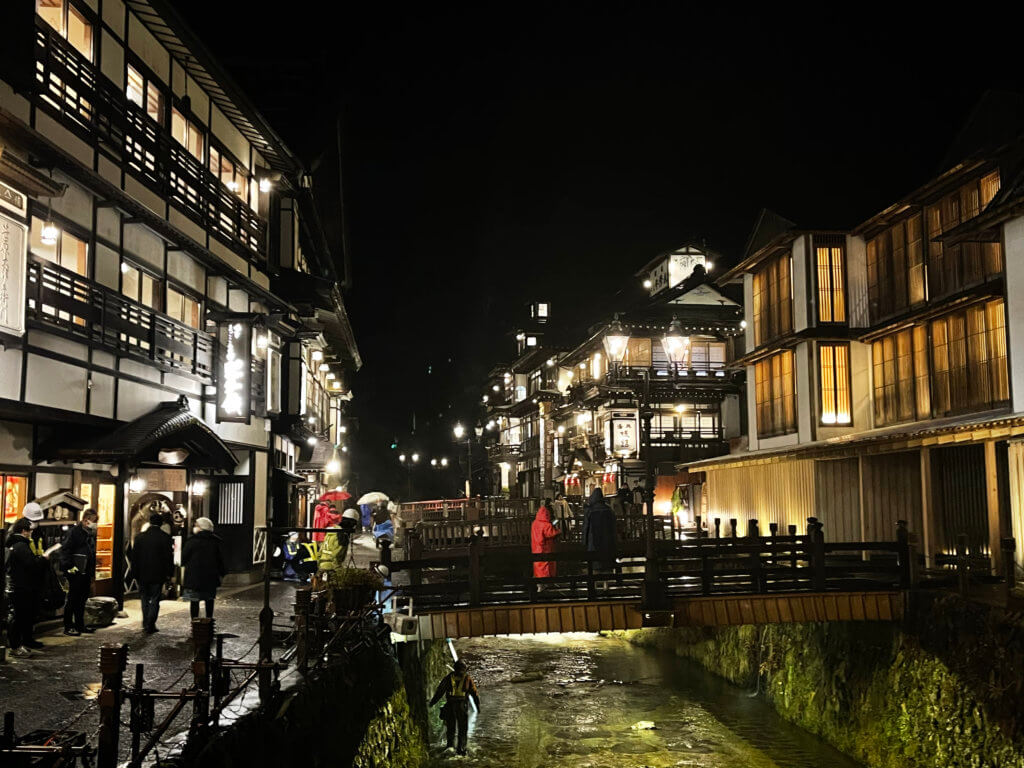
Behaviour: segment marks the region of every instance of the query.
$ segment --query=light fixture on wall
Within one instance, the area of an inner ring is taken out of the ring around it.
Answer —
[[[341,465],[339,461],[335,459],[333,459],[327,463],[325,469],[328,474],[334,475],[338,475],[341,470]]]
[[[323,358],[323,352],[320,350],[312,350],[311,357],[314,362],[320,362]]]
[[[311,446],[315,445],[317,441],[317,437],[311,436],[307,438],[307,444]]]
[[[185,461],[189,454],[189,451],[183,448],[175,449],[163,449],[158,452],[158,461],[162,464],[178,465]]]
[[[47,219],[41,230],[41,237],[40,237],[42,244],[49,246],[57,245],[56,244],[60,234],[60,230],[50,218],[48,214]]]
[[[200,496],[205,494],[207,489],[207,483],[203,480],[194,480],[190,488],[191,495]]]
[[[336,374],[332,372],[327,372],[326,377],[327,380],[332,380],[336,379]]]
[[[261,334],[257,336],[256,343],[258,350],[264,351],[268,348],[269,342],[268,336],[265,334]]]
[[[146,481],[138,475],[132,475],[129,481],[129,491],[133,493],[140,493],[146,489]]]
[[[264,177],[259,179],[258,186],[260,193],[267,193],[272,189],[272,184],[269,178]]]
[[[318,369],[321,372],[325,372],[329,371],[329,365],[326,363],[321,363]]]

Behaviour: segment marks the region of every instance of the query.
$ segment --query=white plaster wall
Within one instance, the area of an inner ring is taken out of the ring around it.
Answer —
[[[757,431],[756,406],[756,386],[755,365],[746,365],[747,383],[747,390],[746,405],[748,413],[748,446],[751,451],[759,450],[760,442]],[[750,326],[748,326],[748,334],[750,331]]]
[[[174,399],[172,394],[144,384],[123,380],[118,385],[117,409],[116,418],[122,421],[130,421],[153,410],[162,402]]]
[[[12,88],[4,81],[0,79],[0,107],[9,111],[24,122],[28,124],[31,109],[29,103],[24,97],[15,94]]]
[[[201,293],[205,290],[205,270],[197,262],[181,251],[170,251],[168,255],[167,270],[169,276],[173,277]]]
[[[800,441],[800,437],[798,433],[791,433],[789,434],[760,439],[758,442],[757,450],[772,450],[797,445]],[[751,450],[755,450],[752,446]]]
[[[27,373],[25,402],[34,404],[82,413],[86,410],[87,369],[33,354],[29,354]]]
[[[848,320],[850,327],[857,328],[867,327],[869,323],[868,309],[869,305],[867,286],[866,257],[866,243],[861,237],[848,235],[846,239],[846,269],[848,312]]]
[[[160,383],[161,379],[160,370],[147,363],[143,363],[129,358],[120,358],[119,370],[124,373],[156,383]],[[171,393],[166,393],[164,397],[165,400],[173,399]]]
[[[88,349],[85,345],[57,336],[51,335],[41,331],[31,330],[29,334],[29,343],[35,346],[82,361],[86,361],[88,357]]]
[[[808,268],[807,247],[808,234],[797,238],[793,243],[792,249],[791,270],[793,304],[793,329],[798,332],[804,330],[808,327],[808,306],[809,298],[807,294],[807,272]]]
[[[162,274],[164,266],[164,249],[163,242],[154,232],[139,224],[133,224],[124,226],[124,238],[123,249],[152,267]]]
[[[267,480],[268,454],[264,451],[254,451],[254,469],[253,473],[254,483],[254,527],[266,526],[267,516]]]
[[[169,83],[169,74],[170,58],[168,52],[146,28],[135,14],[131,12],[129,16],[128,47],[150,68],[163,83]]]
[[[116,210],[110,207],[100,207],[96,213],[96,231],[97,235],[115,244],[120,244],[120,215]]]
[[[0,351],[0,399],[18,400],[20,396],[20,388],[22,364],[22,357],[21,350],[2,347]]]
[[[90,413],[94,415],[109,418],[114,418],[115,384],[114,377],[93,371],[91,375],[92,387],[90,391]]]
[[[811,417],[815,406],[815,395],[816,387],[812,387],[812,379],[810,373],[813,360],[813,351],[810,342],[802,342],[796,346],[794,358],[795,374],[795,394],[799,443],[810,442],[813,438]]]
[[[123,40],[124,34],[125,8],[123,0],[104,0],[102,10],[103,19],[106,24],[110,26],[114,33]]]
[[[95,256],[95,278],[97,282],[115,291],[120,290],[120,257],[117,252],[98,242],[94,250]]]
[[[37,471],[35,475],[35,498],[40,498],[52,493],[62,490],[71,488],[72,482],[72,475],[63,473],[50,473],[43,471]]]
[[[1024,411],[1024,217],[1018,217],[1003,225],[1003,239],[1005,258],[1006,301],[1007,323],[1007,347],[1010,358],[1009,365],[1013,411],[1018,413]]]
[[[227,283],[224,278],[217,276],[211,276],[207,278],[206,294],[210,299],[219,304],[226,306],[227,302]]]
[[[741,436],[741,421],[740,417],[741,411],[741,404],[739,395],[729,395],[724,398],[721,407],[721,414],[724,438],[728,440]]]
[[[0,421],[0,463],[21,465],[31,463],[32,435],[32,425],[24,423]]]
[[[82,187],[71,181],[69,177],[59,173],[54,173],[54,179],[67,185],[64,195],[52,198],[51,205],[54,212],[64,216],[82,227],[92,229],[92,196]]]
[[[237,312],[249,312],[249,295],[243,290],[233,289],[229,291],[229,297],[228,305],[230,310]]]
[[[124,89],[124,50],[120,41],[105,30],[102,30],[101,41],[101,71],[107,77],[120,89]]]
[[[235,126],[221,111],[218,107],[214,106],[211,113],[211,132],[234,156],[247,167],[249,162],[249,144]]]

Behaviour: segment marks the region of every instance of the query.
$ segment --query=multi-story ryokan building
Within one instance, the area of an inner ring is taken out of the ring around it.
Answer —
[[[943,565],[964,534],[970,554],[992,568],[1000,568],[1000,538],[1015,536],[1019,564],[1024,542],[1024,443],[1024,354],[1014,336],[1024,334],[1024,189],[1020,182],[1024,143],[1019,139],[967,153],[919,188],[848,232],[805,230],[768,213],[762,215],[743,261],[720,280],[743,279],[745,291],[747,352],[738,362],[747,373],[749,438],[746,450],[688,466],[706,474],[707,516],[800,525],[811,515],[822,520],[826,537],[838,540],[893,539],[897,519],[904,519],[918,535],[928,566]]]
[[[336,246],[325,236],[315,181],[165,0],[8,0],[0,11],[0,324],[0,514],[5,523],[17,517],[25,500],[73,495],[100,511],[98,592],[120,596],[133,585],[124,554],[151,507],[179,513],[178,523],[204,514],[215,521],[233,572],[246,573],[267,556],[260,525],[301,520],[307,503],[324,485],[335,486],[345,470],[337,452],[343,430],[344,374],[360,362],[335,275]]]
[[[649,294],[618,315],[611,313],[575,338],[552,317],[552,306],[542,301],[531,305],[529,321],[516,331],[517,357],[509,364],[494,369],[487,383],[485,431],[494,489],[514,496],[538,498],[563,489],[570,496],[583,496],[595,485],[610,493],[622,485],[645,480],[648,460],[657,475],[657,512],[668,514],[677,488],[685,494],[685,516],[692,517],[695,506],[685,471],[679,475],[674,467],[682,461],[723,454],[743,430],[741,403],[742,378],[726,368],[741,337],[742,308],[726,288],[717,290],[702,278],[714,255],[704,247],[691,244],[657,257],[636,274]],[[650,435],[645,446],[644,412],[650,415]]]

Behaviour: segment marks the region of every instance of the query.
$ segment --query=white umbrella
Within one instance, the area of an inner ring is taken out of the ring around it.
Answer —
[[[367,504],[373,505],[381,503],[388,503],[390,500],[386,494],[379,492],[370,492],[363,495],[356,502],[358,505]]]

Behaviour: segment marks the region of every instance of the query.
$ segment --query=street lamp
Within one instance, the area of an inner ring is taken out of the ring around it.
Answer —
[[[615,314],[612,322],[606,330],[603,340],[604,348],[609,361],[616,365],[620,364],[624,359],[627,350],[630,337],[627,331],[619,319],[619,314]]]
[[[461,423],[457,423],[453,429],[454,436],[457,440],[461,440],[465,433],[465,428]]]
[[[467,477],[465,487],[465,494],[467,499],[471,498],[473,466],[472,463],[472,434],[466,438],[467,454]],[[466,429],[461,423],[457,423],[452,430],[456,441],[461,442],[466,435]],[[482,435],[483,428],[478,426],[475,431],[478,436]]]
[[[667,331],[662,340],[662,344],[668,360],[675,366],[685,363],[689,352],[689,337],[685,335],[681,324],[677,316],[673,316]]]

